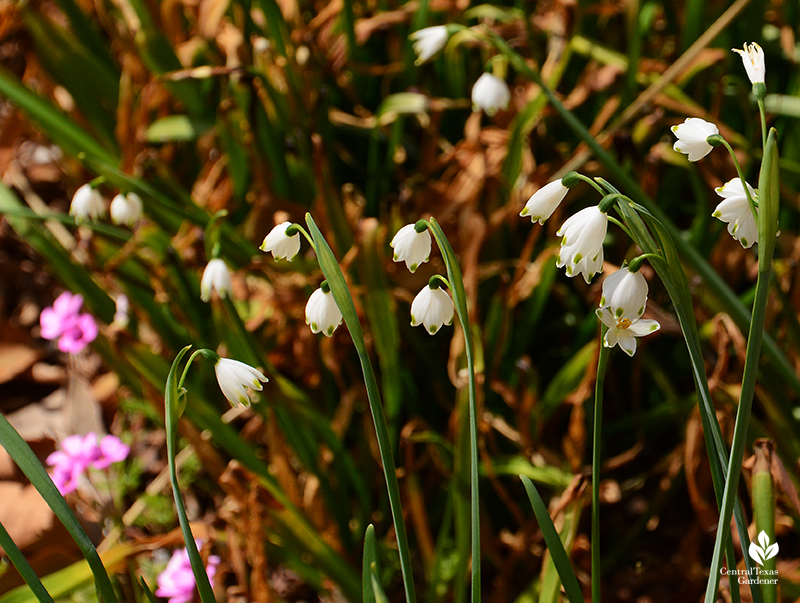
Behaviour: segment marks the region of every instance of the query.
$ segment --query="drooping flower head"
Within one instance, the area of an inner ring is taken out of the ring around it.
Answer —
[[[84,436],[74,435],[64,438],[59,444],[59,449],[48,456],[46,460],[46,464],[53,466],[52,480],[63,496],[77,489],[80,476],[89,468],[104,469],[117,462],[125,460],[130,452],[130,447],[114,436],[109,435],[105,436],[98,442],[98,437],[93,431]]]
[[[606,278],[603,282],[600,306],[609,308],[615,318],[638,319],[643,315],[648,297],[648,287],[646,279],[639,271],[631,272],[628,267],[623,267]]]
[[[473,107],[473,111],[483,110],[487,115],[492,116],[500,109],[507,109],[511,97],[509,88],[505,81],[490,73],[484,72],[475,83],[472,90],[471,97]]]
[[[535,192],[529,199],[520,214],[521,217],[530,216],[532,222],[538,221],[541,225],[550,217],[566,195],[569,189],[563,184],[561,179],[549,183]]]
[[[416,326],[423,324],[428,333],[433,335],[444,325],[452,324],[454,313],[454,305],[450,295],[446,292],[434,281],[423,288],[414,299],[411,306],[411,326]]]
[[[394,248],[393,259],[396,262],[405,261],[408,268],[412,273],[416,271],[420,264],[428,261],[430,257],[432,242],[430,233],[426,228],[421,232],[417,232],[415,224],[408,224],[401,228],[395,235],[390,243],[390,247]]]
[[[716,193],[724,199],[716,207],[711,215],[728,224],[727,230],[733,238],[739,241],[744,248],[748,248],[758,241],[758,229],[756,221],[740,178],[734,178],[721,187],[715,189]],[[757,192],[747,183],[747,187],[754,202],[758,200]]]
[[[315,291],[310,297],[305,308],[306,322],[310,326],[313,333],[317,333],[321,332],[326,336],[330,337],[343,320],[341,313],[326,282],[323,282],[320,288]]]
[[[259,249],[265,252],[271,252],[273,256],[276,260],[285,259],[291,261],[295,258],[301,247],[300,235],[298,231],[292,235],[287,235],[286,231],[293,224],[287,221],[275,226],[265,237]]]
[[[103,198],[97,190],[88,183],[77,189],[72,199],[69,211],[69,215],[74,217],[77,220],[95,220],[105,214],[105,204]]]
[[[236,360],[220,357],[215,364],[215,373],[220,388],[233,407],[243,404],[245,406],[250,406],[250,399],[246,388],[251,388],[257,391],[263,391],[262,383],[268,382],[267,377],[251,366]]]
[[[559,268],[566,266],[566,275],[571,277],[582,273],[587,285],[596,273],[602,270],[603,262],[603,242],[606,236],[608,220],[608,216],[595,205],[584,209],[567,219],[556,234],[562,237],[560,250],[557,262]]]
[[[82,296],[78,294],[74,295],[69,292],[63,292],[55,301],[52,307],[44,308],[40,315],[41,334],[43,338],[53,340],[58,338],[58,348],[65,353],[77,354],[98,336],[98,328],[92,315],[79,312],[83,302]]]
[[[165,569],[157,577],[157,589],[154,594],[159,597],[167,598],[169,603],[188,603],[194,598],[196,584],[187,549],[183,548],[174,552]],[[209,581],[213,580],[221,560],[219,556],[209,555],[206,570]]]
[[[414,42],[413,49],[418,57],[414,64],[420,65],[434,56],[437,52],[443,48],[449,38],[449,34],[446,26],[432,26],[414,32],[408,36]]]
[[[703,158],[712,150],[713,146],[708,141],[708,137],[719,134],[719,130],[714,124],[699,118],[688,118],[681,124],[672,126],[671,130],[678,139],[674,144],[674,150],[687,155],[690,162],[695,162]]]
[[[648,293],[648,285],[643,275],[637,270],[632,271],[627,267],[623,267],[606,278],[603,284],[600,306],[595,313],[608,329],[603,341],[605,347],[611,348],[618,344],[629,357],[634,355],[637,345],[636,338],[655,332],[661,327],[656,320],[640,318],[644,314]]]
[[[744,43],[743,50],[735,49],[731,51],[738,53],[741,57],[748,77],[753,85],[765,83],[765,59],[763,49],[756,43]]]
[[[201,281],[201,300],[207,303],[210,299],[212,291],[216,291],[220,296],[224,298],[231,294],[232,290],[231,276],[228,268],[223,259],[217,258],[210,260],[204,271]]]
[[[140,197],[134,192],[130,192],[126,194],[118,194],[113,198],[109,209],[112,221],[116,224],[123,224],[131,226],[139,220],[142,214],[143,208],[143,203]]]

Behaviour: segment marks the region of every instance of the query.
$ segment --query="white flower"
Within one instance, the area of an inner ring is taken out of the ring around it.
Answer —
[[[418,56],[414,64],[419,65],[427,61],[440,50],[444,47],[449,37],[446,26],[434,26],[418,30],[408,36],[414,42],[413,49]]]
[[[121,294],[116,297],[115,304],[116,307],[113,322],[117,326],[124,329],[129,323],[130,305],[128,297],[124,294]]]
[[[671,130],[676,135],[678,139],[673,145],[674,150],[688,155],[689,162],[695,162],[706,156],[713,148],[707,141],[708,137],[719,134],[719,130],[715,125],[700,118],[688,118],[681,124],[672,126]]]
[[[604,340],[604,347],[612,348],[618,344],[623,351],[630,356],[634,354],[637,346],[636,337],[642,337],[660,329],[660,325],[657,321],[650,319],[615,318],[611,310],[607,307],[596,309],[596,315],[608,328]]]
[[[213,258],[208,264],[203,274],[201,281],[201,300],[208,303],[212,290],[216,290],[219,295],[224,298],[232,292],[231,276],[227,266],[223,260],[218,258]]]
[[[712,215],[724,222],[728,223],[727,231],[747,249],[754,243],[758,242],[758,230],[756,221],[740,178],[734,178],[721,187],[715,189],[718,195],[724,199],[718,204]],[[757,192],[747,183],[748,190],[753,200],[757,202]]]
[[[472,90],[471,97],[474,111],[483,110],[487,115],[492,116],[501,108],[506,109],[510,101],[510,91],[505,81],[485,71],[478,79],[475,83]]]
[[[323,332],[326,336],[330,337],[342,321],[342,315],[330,291],[319,288],[313,293],[309,299],[305,309],[306,319],[306,324],[309,324],[313,333]]]
[[[274,227],[264,239],[259,249],[265,252],[271,252],[276,260],[285,258],[289,261],[293,260],[299,251],[301,244],[299,231],[291,236],[287,236],[286,231],[293,223],[286,221]]]
[[[103,198],[98,191],[89,184],[86,184],[77,189],[72,200],[68,214],[78,220],[82,220],[89,219],[94,220],[105,214],[105,204]]]
[[[744,50],[732,49],[732,51],[738,53],[741,57],[748,76],[752,84],[765,83],[765,62],[764,53],[761,47],[756,43],[744,43]]]
[[[603,282],[600,306],[609,308],[616,319],[624,319],[635,320],[640,318],[644,312],[648,295],[648,287],[647,282],[641,272],[631,272],[627,267],[623,267],[606,278]]]
[[[550,217],[567,193],[569,189],[563,185],[560,179],[548,184],[536,191],[530,198],[523,209],[520,213],[521,217],[530,216],[533,223],[538,220],[541,225]]]
[[[131,227],[142,216],[143,204],[141,199],[135,192],[129,192],[127,195],[119,194],[114,197],[110,206],[110,214],[112,221],[116,224],[126,224]]]
[[[424,325],[429,334],[433,335],[444,325],[451,325],[454,315],[454,306],[451,297],[442,289],[438,287],[433,289],[427,284],[414,299],[411,306],[411,326]]]
[[[588,285],[594,274],[602,270],[603,262],[603,249],[602,245],[606,234],[608,219],[606,214],[600,211],[596,205],[584,209],[567,219],[556,234],[562,236],[561,247],[557,262],[558,268],[566,266],[566,275],[572,277],[581,272]]]
[[[235,408],[240,403],[246,406],[251,405],[246,388],[251,388],[258,391],[264,389],[260,382],[268,382],[267,377],[251,366],[236,360],[225,358],[219,358],[215,365],[215,372],[218,383],[224,395]]]
[[[430,257],[432,242],[430,232],[426,229],[420,233],[416,231],[414,224],[408,224],[400,229],[395,235],[389,245],[394,249],[393,260],[396,262],[405,261],[408,268],[412,273],[416,271],[420,264],[428,261]]]

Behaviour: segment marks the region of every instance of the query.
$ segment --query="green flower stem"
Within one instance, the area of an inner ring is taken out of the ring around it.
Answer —
[[[177,426],[181,411],[181,390],[178,386],[177,375],[181,361],[191,346],[186,346],[179,352],[174,360],[168,376],[165,388],[165,426],[169,475],[182,534],[190,560],[193,573],[202,603],[212,603],[216,602],[203,562],[200,556],[192,533],[178,481],[175,458],[177,449]],[[206,350],[199,350],[192,355],[186,366],[198,355]],[[184,371],[183,377],[187,376]]]
[[[771,471],[772,457],[774,453],[774,444],[772,440],[766,439],[759,439],[753,444],[755,459],[752,475],[752,491],[753,513],[756,526],[756,535],[764,531],[773,543],[775,539],[775,486]],[[778,603],[777,584],[765,583],[762,588],[765,603]],[[776,570],[776,557],[764,560],[763,567],[765,571],[772,572]],[[768,578],[775,577],[768,574]]]
[[[387,424],[380,397],[380,392],[371,362],[353,300],[343,274],[330,247],[310,214],[306,214],[306,221],[316,246],[318,260],[322,271],[331,288],[334,299],[342,314],[360,360],[375,430],[393,518],[407,603],[416,603],[416,598],[407,533],[401,504],[400,491]]]
[[[602,411],[603,403],[603,387],[610,354],[610,349],[605,346],[603,340],[608,328],[604,324],[601,329],[596,379],[593,427],[592,476],[592,507],[591,530],[591,601],[601,601],[601,569],[599,512],[600,500],[601,446]]]
[[[542,90],[553,107],[567,125],[589,148],[598,160],[626,190],[630,191],[632,198],[646,209],[648,213],[660,221],[664,231],[672,240],[683,257],[696,271],[708,288],[739,327],[744,330],[749,323],[751,315],[727,284],[708,263],[698,250],[682,237],[680,232],[661,208],[650,199],[635,180],[622,168],[606,149],[602,147],[574,114],[565,107],[545,83],[537,72],[532,69],[520,55],[510,48],[500,36],[487,30],[486,38],[494,44],[499,51],[507,55],[515,69],[536,83]],[[796,394],[800,395],[800,381],[793,366],[769,334],[764,336],[765,351],[773,362],[779,375]]]
[[[765,108],[763,99],[759,99],[757,103],[758,104],[761,124],[762,136],[762,143],[763,147],[766,147],[768,136],[768,132],[766,123]]]
[[[6,530],[4,526],[0,522],[0,546],[28,585],[38,601],[42,603],[53,603],[53,599],[45,588],[37,575],[11,537]]]
[[[570,172],[576,177],[591,185],[601,196],[604,196],[605,194],[603,190],[597,182],[592,178],[584,175],[578,172]]]
[[[779,205],[779,184],[777,134],[776,129],[770,129],[765,147],[759,178],[760,210],[758,220],[759,246],[758,265],[758,276],[751,320],[740,396],[720,513],[720,518],[705,599],[706,603],[714,603],[719,583],[722,549],[728,536],[731,514],[734,508],[758,372],[762,339],[764,335],[764,322],[770,283],[771,267],[777,232],[777,220]]]
[[[464,335],[468,375],[470,442],[470,481],[471,503],[471,574],[472,580],[471,603],[479,603],[481,599],[480,526],[479,487],[479,469],[477,435],[477,412],[476,383],[473,342],[466,297],[462,274],[454,252],[447,238],[436,220],[432,217],[429,222],[429,227],[440,249],[447,269],[448,279],[452,286],[450,290]]]
[[[757,220],[758,214],[758,207],[751,195],[742,169],[734,151],[728,142],[722,136],[717,136],[716,138],[728,151],[732,159],[741,182],[750,207],[753,213]]]

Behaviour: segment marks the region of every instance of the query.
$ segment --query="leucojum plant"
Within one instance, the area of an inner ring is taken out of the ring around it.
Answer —
[[[657,274],[673,302],[690,357],[713,481],[720,513],[705,602],[715,601],[725,555],[728,569],[737,567],[730,525],[733,517],[743,551],[748,549],[747,525],[737,494],[760,355],[772,259],[777,231],[779,191],[776,131],[766,129],[763,52],[752,43],[740,51],[761,115],[763,156],[757,189],[747,183],[733,150],[714,125],[693,117],[674,127],[675,149],[697,162],[719,145],[730,152],[738,174],[716,191],[722,199],[713,214],[728,224],[728,232],[747,249],[758,243],[758,278],[748,336],[747,353],[732,446],[728,452],[713,406],[704,367],[688,282],[679,258],[684,245],[656,207],[647,207],[622,174],[615,173],[627,195],[605,179],[569,172],[533,194],[520,214],[544,224],[572,187],[587,184],[598,194],[599,202],[572,215],[557,232],[562,238],[557,263],[570,276],[582,275],[587,283],[604,267],[603,243],[611,222],[642,251],[604,279],[597,315],[602,343],[599,347],[593,418],[592,477],[591,600],[601,602],[599,518],[603,385],[612,349],[617,346],[630,356],[636,354],[637,340],[660,329],[658,322],[645,316],[649,288],[640,268],[647,261]],[[415,603],[417,595],[395,463],[379,388],[353,298],[339,263],[310,213],[305,226],[288,222],[279,223],[265,238],[261,249],[289,262],[300,252],[302,234],[314,249],[325,280],[308,300],[304,314],[312,331],[330,337],[342,321],[346,324],[360,360],[389,500],[406,600]],[[481,567],[477,398],[474,342],[463,279],[455,253],[437,220],[432,217],[402,227],[391,240],[395,261],[404,262],[412,273],[428,259],[435,239],[448,274],[433,276],[411,304],[411,323],[434,335],[458,315],[467,364],[469,446],[471,601],[477,603],[481,596]],[[219,560],[213,555],[205,568],[185,510],[177,472],[177,425],[190,397],[188,373],[196,358],[212,362],[222,394],[234,405],[250,403],[247,389],[260,390],[268,378],[258,369],[201,347],[184,360],[192,346],[186,346],[176,356],[167,374],[165,392],[168,471],[186,549],[176,554],[176,569],[185,581],[187,558],[203,603],[215,601],[210,579]],[[568,125],[582,137],[603,164],[609,166],[606,153],[542,81],[540,76],[501,38],[489,30],[450,25],[418,30],[412,37],[420,65],[453,41],[478,40],[497,51],[471,91],[472,108],[492,115],[509,104],[511,95],[504,78],[509,66],[536,83]],[[7,421],[0,414],[0,440],[77,541],[94,574],[100,598],[108,603],[118,600],[99,555],[43,467]],[[229,268],[222,256],[224,213],[217,213],[205,226],[207,264],[200,283],[202,301],[210,303],[216,293],[233,325],[242,322],[230,300],[232,286]],[[532,481],[521,477],[570,603],[583,601],[581,588],[544,502]],[[361,588],[363,601],[385,601],[374,528],[365,529]],[[106,167],[107,177],[122,190],[109,208],[114,223],[132,225],[142,214],[142,201],[135,192],[127,191],[128,179]],[[104,201],[95,189],[102,179],[78,189],[69,212],[79,221],[93,219],[105,213]],[[51,333],[66,350],[94,338],[94,332],[78,314],[79,303],[69,311],[69,329],[60,328]],[[0,543],[41,601],[51,598],[1,525]],[[774,583],[750,583],[753,601],[776,601]],[[164,596],[192,596],[165,582],[158,585]],[[137,189],[169,208],[163,197],[139,184]],[[280,504],[291,505],[277,487],[270,491]],[[733,600],[740,601],[737,582],[730,581]],[[758,575],[751,559],[743,556],[750,575]],[[264,484],[270,488],[270,475],[261,475]],[[250,350],[253,358],[260,357],[260,350]]]

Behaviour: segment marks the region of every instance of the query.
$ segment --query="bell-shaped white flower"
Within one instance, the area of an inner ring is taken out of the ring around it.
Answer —
[[[532,222],[538,221],[542,225],[552,214],[566,195],[569,189],[563,185],[560,179],[549,183],[535,192],[530,198],[523,209],[520,213],[521,217],[530,216]]]
[[[452,324],[454,313],[454,305],[449,294],[439,287],[431,288],[430,284],[423,288],[413,301],[411,307],[412,326],[423,324],[429,334],[433,335],[444,325]]]
[[[68,214],[78,220],[95,220],[105,214],[105,204],[103,198],[97,190],[87,183],[77,189],[72,200]]]
[[[671,130],[678,139],[674,144],[674,150],[687,155],[690,162],[695,162],[706,156],[713,148],[707,141],[708,137],[720,133],[716,125],[699,118],[688,118],[681,124],[672,126]]]
[[[487,115],[492,116],[500,109],[507,109],[511,97],[509,88],[505,81],[497,77],[490,73],[484,72],[475,83],[472,90],[471,98],[474,111],[483,110]]]
[[[420,264],[428,261],[430,257],[432,242],[430,232],[426,229],[421,232],[417,232],[415,228],[415,224],[408,224],[400,229],[395,235],[390,243],[390,247],[394,248],[393,259],[396,262],[405,261],[408,268],[412,273],[416,271]]]
[[[595,205],[584,209],[567,219],[556,234],[562,237],[560,250],[557,262],[559,268],[566,266],[566,275],[572,277],[579,273],[583,274],[584,280],[589,283],[594,274],[602,270],[603,262],[603,242],[606,235],[608,220],[608,216]]]
[[[711,215],[728,224],[727,228],[732,237],[740,242],[744,248],[748,248],[758,241],[758,229],[756,220],[747,198],[744,187],[740,178],[734,178],[721,187],[715,189],[718,195],[724,199],[719,203]],[[747,183],[748,190],[753,200],[757,202],[757,192]]]
[[[124,224],[131,226],[139,220],[142,214],[143,208],[143,203],[140,197],[134,192],[130,192],[126,194],[119,194],[114,197],[109,208],[112,221],[116,224]]]
[[[210,299],[212,291],[216,291],[223,298],[227,297],[232,291],[231,275],[227,266],[223,260],[219,258],[214,258],[209,262],[204,271],[201,281],[201,300],[207,303]]]
[[[313,333],[317,333],[321,332],[328,337],[332,336],[335,330],[342,322],[342,315],[326,283],[322,283],[324,284],[312,294],[309,299],[305,308],[306,322],[310,326]]]
[[[644,312],[648,295],[648,287],[646,279],[639,271],[631,272],[628,267],[623,267],[606,278],[603,282],[600,306],[609,308],[616,319],[624,319],[635,320],[640,318]]]
[[[265,252],[271,252],[276,261],[284,258],[291,262],[295,258],[301,247],[300,234],[298,232],[290,236],[286,234],[286,230],[293,224],[287,221],[275,226],[265,237],[259,249]]]
[[[419,56],[414,64],[419,65],[428,60],[446,45],[449,35],[446,26],[433,26],[416,31],[409,35],[409,39],[413,40],[413,50]]]
[[[215,364],[215,374],[221,390],[233,407],[240,405],[250,406],[250,399],[246,388],[251,388],[257,391],[263,390],[262,382],[267,383],[268,379],[259,371],[251,366],[236,360],[225,358],[219,358]]]
[[[738,53],[741,57],[748,77],[753,85],[765,83],[765,61],[763,49],[756,43],[744,43],[744,50],[732,49],[732,51]]]
[[[612,348],[617,344],[627,354],[632,357],[635,352],[637,345],[636,338],[644,336],[659,330],[661,325],[656,321],[651,319],[627,318],[616,318],[609,307],[604,307],[596,309],[596,315],[608,328],[603,342],[605,347]]]

